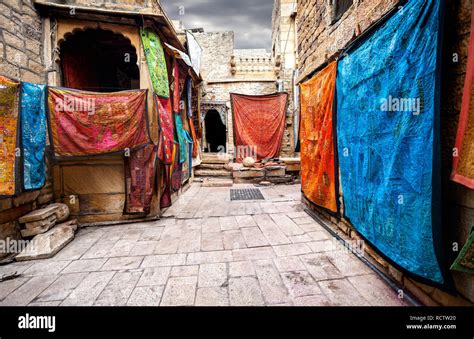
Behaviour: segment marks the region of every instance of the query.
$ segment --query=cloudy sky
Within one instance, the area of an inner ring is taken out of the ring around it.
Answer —
[[[235,31],[235,48],[266,48],[269,52],[271,48],[271,24],[272,12],[274,0],[160,0],[167,13],[173,20],[182,20],[186,28],[198,28],[202,27],[206,32],[219,31]],[[180,8],[184,8],[184,16],[180,12]]]

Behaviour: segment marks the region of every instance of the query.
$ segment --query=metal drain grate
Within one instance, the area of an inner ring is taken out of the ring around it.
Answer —
[[[230,192],[231,201],[244,200],[265,200],[265,199],[260,190],[255,188],[251,188],[249,189],[231,189]]]

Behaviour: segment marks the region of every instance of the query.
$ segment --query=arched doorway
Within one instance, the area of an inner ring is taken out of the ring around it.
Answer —
[[[137,65],[137,53],[131,42],[122,35],[108,30],[96,29],[87,29],[82,31],[78,31],[68,37],[60,44],[61,68],[62,72],[63,86],[82,90],[102,92],[110,92],[140,88],[139,75],[139,69]]]
[[[218,111],[214,109],[210,109],[207,113],[204,120],[205,124],[205,133],[207,144],[205,151],[214,153],[221,152],[226,152],[226,141],[227,137],[226,128],[225,124],[223,123],[220,115]]]

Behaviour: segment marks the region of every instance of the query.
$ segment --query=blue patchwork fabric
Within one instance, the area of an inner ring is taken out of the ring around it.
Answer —
[[[440,0],[411,0],[371,33],[369,37],[357,45],[339,61],[337,79],[337,126],[339,158],[345,215],[359,232],[383,254],[396,264],[415,275],[437,283],[443,283],[444,279],[435,249],[439,222],[437,205],[440,201],[437,193],[439,176],[432,171],[439,158],[438,124],[439,118],[439,94],[438,90],[440,48],[439,44],[441,9]]]

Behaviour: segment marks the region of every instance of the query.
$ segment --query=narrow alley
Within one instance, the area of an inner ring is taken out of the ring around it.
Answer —
[[[474,9],[472,1],[458,0],[179,0],[0,0],[0,307],[0,313],[15,310],[14,331],[4,335],[0,327],[0,339],[21,328],[17,321],[32,306],[50,306],[59,313],[77,309],[62,306],[116,306],[117,312],[177,312],[183,309],[120,306],[226,306],[224,312],[240,312],[231,306],[265,306],[255,312],[291,312],[292,316],[308,310],[297,306],[317,306],[309,312],[344,312],[339,306],[393,306],[400,317],[392,328],[409,330],[412,306],[459,307],[474,308]],[[355,311],[347,317],[371,329],[385,323]],[[88,321],[101,307],[86,307]],[[191,307],[184,310],[206,316],[203,308]],[[453,328],[456,321],[433,324]],[[311,323],[318,315],[307,313]]]
[[[230,188],[206,188],[196,183],[181,196],[180,200],[166,211],[162,220],[135,224],[79,229],[75,239],[53,258],[0,266],[0,276],[17,272],[21,277],[0,283],[0,305],[63,306],[88,306],[92,305],[111,306],[174,306],[185,305],[208,306],[370,306],[397,306],[410,305],[404,299],[352,253],[338,245],[330,234],[304,211],[299,185],[260,187],[264,200],[230,201]],[[256,188],[252,185],[234,185],[232,189]]]

